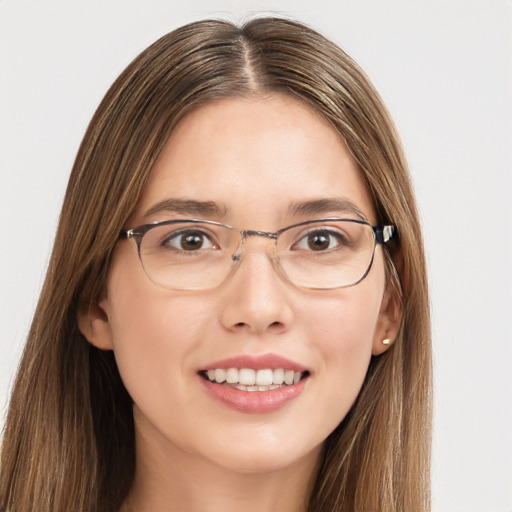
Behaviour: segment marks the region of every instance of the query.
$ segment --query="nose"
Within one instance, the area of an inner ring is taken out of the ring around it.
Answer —
[[[276,334],[284,332],[290,326],[293,316],[293,310],[291,306],[291,295],[294,291],[289,283],[281,277],[269,253],[263,249],[259,243],[259,247],[246,248],[237,269],[224,284],[223,308],[221,318],[222,325],[229,330],[259,334],[267,332]]]

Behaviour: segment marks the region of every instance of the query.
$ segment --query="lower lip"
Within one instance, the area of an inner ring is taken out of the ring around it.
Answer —
[[[290,402],[298,397],[304,388],[307,378],[302,380],[295,384],[267,391],[254,391],[252,392],[240,390],[229,386],[213,383],[201,377],[199,377],[210,396],[230,408],[243,413],[256,414],[269,413],[280,409]]]

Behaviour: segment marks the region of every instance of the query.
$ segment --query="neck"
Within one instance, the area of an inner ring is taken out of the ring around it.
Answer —
[[[162,450],[162,444],[138,432],[136,442],[136,470],[135,479],[127,499],[119,512],[175,512],[189,510],[196,512],[216,512],[220,510],[224,512],[254,512],[264,510],[268,512],[306,512],[308,502],[315,480],[320,452],[320,447],[287,467],[262,469],[251,472],[239,472],[188,453],[169,443]]]

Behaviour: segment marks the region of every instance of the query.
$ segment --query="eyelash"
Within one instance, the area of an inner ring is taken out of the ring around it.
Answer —
[[[160,242],[160,246],[164,247],[187,254],[197,253],[207,249],[217,249],[221,248],[220,244],[214,241],[215,237],[205,231],[198,229],[187,229],[167,234]],[[344,246],[350,245],[350,241],[347,235],[333,228],[325,227],[318,227],[301,235],[290,247],[291,250],[309,250],[312,252],[326,252]],[[309,244],[308,238],[315,237],[325,237],[328,242],[328,247],[324,250],[316,250],[310,244],[308,248],[299,246],[304,243]],[[201,246],[197,248],[192,247],[190,250],[184,249],[182,245],[185,239],[192,236],[196,236],[201,238],[200,242]],[[203,247],[205,243],[209,243],[209,247]],[[335,247],[330,246],[334,241]]]
[[[197,229],[188,229],[170,233],[161,239],[160,245],[163,247],[167,247],[172,248],[177,251],[190,254],[195,252],[199,252],[199,250],[196,251],[192,250],[186,250],[182,248],[176,247],[168,242],[175,241],[181,245],[186,237],[197,236],[202,238],[201,245],[204,243],[204,240],[209,241],[213,248],[218,248],[218,244],[213,243],[213,237],[207,233],[201,230]],[[200,249],[204,249],[201,246]]]
[[[298,247],[299,244],[304,241],[308,243],[307,239],[312,236],[325,236],[329,241],[329,247],[326,249],[330,250],[334,249],[340,246],[346,246],[350,245],[350,241],[347,235],[341,232],[328,227],[319,227],[321,228],[316,228],[302,235],[301,236],[298,241],[293,244],[292,248]],[[333,237],[337,243],[335,247],[330,247]],[[315,251],[311,249],[314,252],[327,252],[325,251]]]

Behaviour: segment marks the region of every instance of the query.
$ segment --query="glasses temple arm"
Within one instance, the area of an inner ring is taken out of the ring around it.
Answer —
[[[384,244],[388,242],[394,235],[396,231],[395,226],[391,225],[385,225],[383,226],[375,226],[373,227],[375,234],[377,243]]]

